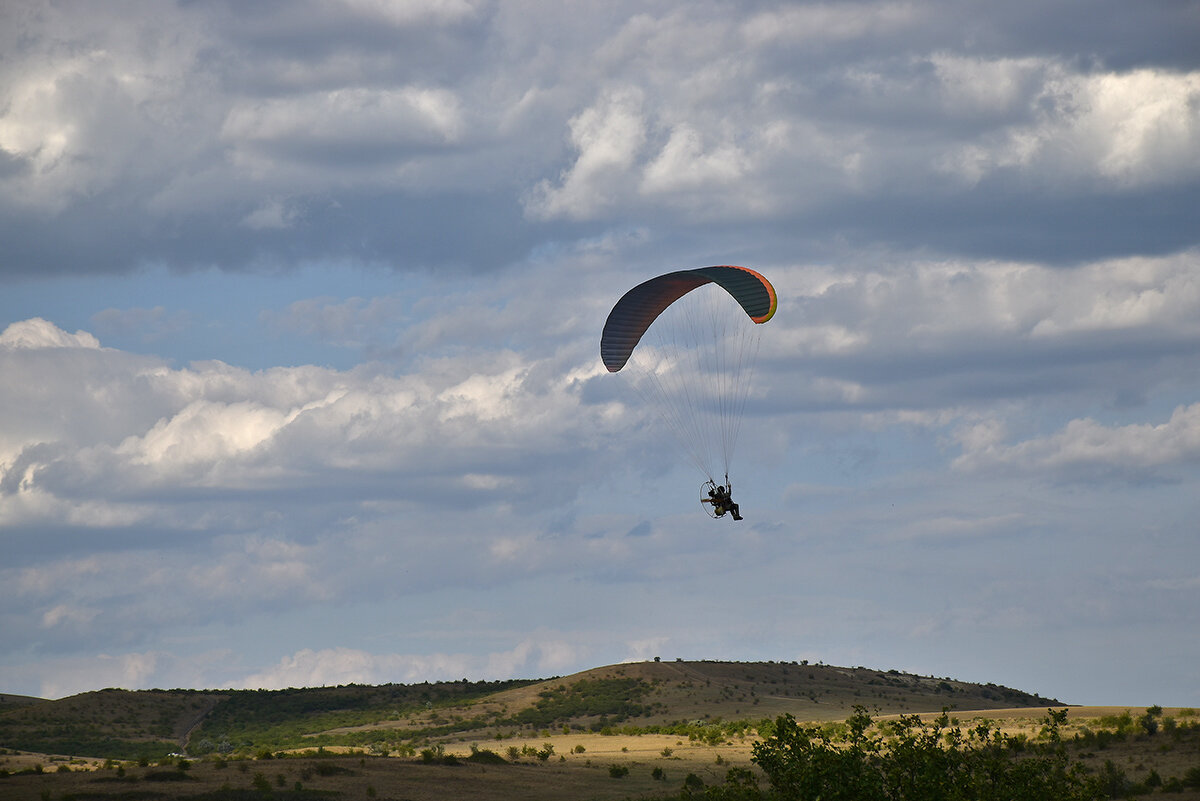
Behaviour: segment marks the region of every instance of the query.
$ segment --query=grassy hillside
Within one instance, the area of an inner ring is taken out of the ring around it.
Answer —
[[[827,721],[843,719],[856,703],[887,713],[1059,705],[1056,701],[1004,687],[870,669],[784,663],[681,662],[626,663],[590,670],[569,677],[537,681],[423,683],[415,685],[350,686],[272,691],[127,691],[111,689],[0,711],[0,746],[25,751],[116,759],[157,758],[178,750],[197,756],[214,753],[251,755],[292,749],[342,746],[396,752],[411,751],[429,743],[506,738],[545,731],[606,732],[649,732],[679,726],[741,721],[744,728],[786,712],[802,720]]]
[[[156,758],[178,750],[189,729],[224,698],[219,694],[191,691],[128,691],[114,688],[82,694],[55,701],[44,701],[0,712],[0,746],[43,753],[128,759]]]
[[[34,697],[19,695],[0,693],[0,713],[10,710],[27,706],[43,703],[46,699]]]
[[[651,733],[664,730],[681,731],[713,724],[751,728],[758,722],[787,712],[804,721],[842,721],[858,703],[881,713],[936,712],[945,707],[968,709],[1062,706],[1060,702],[1004,687],[876,670],[792,663],[740,663],[703,661],[630,663],[594,669],[563,678],[543,681],[477,699],[468,705],[416,711],[355,726],[325,730],[311,729],[308,739],[287,744],[291,747],[346,744],[399,750],[406,743],[450,742],[468,737],[476,740],[530,736],[546,731]]]
[[[1045,741],[1045,711],[1061,703],[1004,687],[888,671],[792,663],[650,662],[608,666],[552,680],[338,687],[279,691],[103,691],[0,710],[0,797],[19,801],[45,798],[234,801],[238,799],[509,799],[656,799],[698,797],[683,787],[720,786],[730,768],[758,771],[751,749],[778,716],[787,713],[840,737],[856,704],[871,710],[881,733],[899,716],[952,710],[949,724],[968,732],[977,726],[1001,727],[1020,747],[1035,750]],[[1069,708],[1063,735],[1074,761],[1107,783],[1113,797],[1143,797],[1168,791],[1178,801],[1200,801],[1200,719],[1192,709]],[[187,742],[188,760],[165,756]]]
[[[372,686],[347,685],[342,687],[230,692],[192,733],[187,746],[189,753],[200,755],[211,753],[253,753],[319,745],[364,745],[368,739],[356,730],[383,721],[390,721],[423,714],[430,722],[428,727],[443,735],[453,733],[463,725],[460,711],[470,709],[480,700],[502,692],[535,683],[531,680],[472,682],[464,681],[452,682]],[[330,730],[341,733],[319,734]]]

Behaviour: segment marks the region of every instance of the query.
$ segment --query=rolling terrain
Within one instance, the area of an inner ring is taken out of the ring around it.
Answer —
[[[730,766],[748,767],[759,728],[782,714],[835,727],[862,705],[879,721],[898,714],[932,716],[948,708],[956,726],[984,719],[1036,743],[1047,708],[1063,708],[1062,702],[1006,687],[889,671],[796,663],[654,662],[613,665],[555,679],[314,688],[272,691],[104,690],[57,700],[26,699],[0,705],[0,796],[13,799],[51,797],[101,799],[135,797],[214,799],[237,796],[205,795],[226,788],[271,793],[276,798],[308,798],[318,791],[348,798],[626,798],[676,793],[688,775],[709,785],[721,782]],[[1100,771],[1110,762],[1131,788],[1148,779],[1150,790],[1174,777],[1179,800],[1200,798],[1180,782],[1193,766],[1200,776],[1200,726],[1193,711],[1069,707],[1066,737],[1072,737],[1080,759]]]
[[[939,711],[944,707],[975,709],[1058,706],[1061,702],[1005,687],[868,669],[792,663],[676,662],[622,663],[555,679],[314,688],[271,691],[100,690],[53,701],[31,701],[0,713],[0,746],[28,751],[97,758],[128,759],[158,758],[176,752],[197,756],[213,753],[243,754],[311,747],[389,745],[395,751],[406,743],[451,741],[468,735],[476,739],[536,732],[548,728],[586,731],[712,721],[757,721],[788,713],[804,721],[842,720],[857,703],[884,714]]]

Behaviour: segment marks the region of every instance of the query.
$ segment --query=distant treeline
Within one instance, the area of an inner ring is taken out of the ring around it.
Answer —
[[[227,698],[208,714],[192,736],[188,751],[195,754],[266,747],[275,749],[338,744],[359,744],[367,738],[350,735],[310,737],[312,733],[337,728],[367,725],[417,712],[460,704],[506,690],[526,686],[541,680],[463,681],[415,684],[355,685],[321,688],[230,691]],[[447,732],[461,729],[461,720],[447,726]]]

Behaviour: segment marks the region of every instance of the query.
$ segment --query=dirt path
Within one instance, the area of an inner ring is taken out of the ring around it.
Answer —
[[[195,717],[188,722],[182,727],[176,729],[178,740],[180,753],[186,754],[190,738],[193,732],[203,721],[207,716],[221,701],[225,700],[225,696],[214,696],[207,699],[203,708],[199,711]]]

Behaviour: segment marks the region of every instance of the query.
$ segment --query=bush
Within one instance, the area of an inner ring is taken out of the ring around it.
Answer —
[[[1124,776],[1114,765],[1102,779],[1088,778],[1080,764],[1070,764],[1059,732],[1067,713],[1049,710],[1043,730],[1044,743],[1021,745],[1027,753],[1020,753],[1000,730],[985,722],[966,733],[950,726],[945,713],[927,725],[916,716],[902,716],[883,733],[862,706],[856,708],[855,715],[848,719],[844,736],[835,736],[828,728],[800,726],[789,714],[776,719],[772,734],[753,746],[754,760],[768,777],[773,798],[790,799],[820,798],[826,801],[883,801],[939,799],[943,801],[1031,801],[1050,798],[1059,801],[1089,801],[1105,797],[1104,789],[1127,790]],[[735,779],[727,778],[724,798],[758,799],[764,795],[740,775]]]
[[[471,753],[466,759],[466,761],[477,764],[485,764],[502,765],[507,764],[507,760],[499,754],[489,749],[479,749],[472,746]]]
[[[315,765],[314,769],[317,775],[325,777],[340,775],[353,775],[353,771],[350,769],[332,762],[320,762]]]
[[[629,771],[628,767],[622,765],[612,764],[609,768],[609,776],[613,778],[622,778],[628,775]]]
[[[1118,767],[1110,760],[1105,760],[1103,767],[1099,775],[1099,780],[1106,796],[1110,798],[1119,798],[1124,797],[1130,793],[1132,786],[1126,775],[1124,770]]]
[[[194,779],[184,772],[176,770],[170,770],[168,771],[154,771],[148,772],[143,776],[143,780],[149,782],[172,782],[193,781]]]

